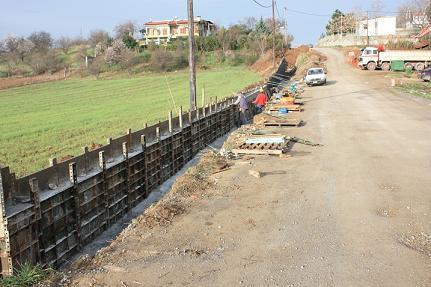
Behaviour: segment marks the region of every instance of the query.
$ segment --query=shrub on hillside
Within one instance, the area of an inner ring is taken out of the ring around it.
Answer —
[[[151,58],[149,65],[151,70],[161,72],[171,71],[185,68],[188,64],[188,59],[186,50],[179,49],[174,52],[160,49],[153,52]]]
[[[46,53],[38,53],[32,54],[30,58],[28,63],[32,70],[34,74],[38,75],[46,73],[50,73],[52,74],[64,68],[65,67],[64,60],[53,50],[51,50]]]

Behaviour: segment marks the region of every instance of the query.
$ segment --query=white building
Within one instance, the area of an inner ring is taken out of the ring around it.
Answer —
[[[364,20],[358,22],[357,32],[358,36],[383,36],[396,35],[396,16],[390,16],[388,17],[380,17],[372,19]],[[368,29],[368,34],[367,32]]]

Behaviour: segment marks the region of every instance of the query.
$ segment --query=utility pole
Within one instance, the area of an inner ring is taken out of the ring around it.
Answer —
[[[287,49],[288,47],[288,28],[287,13],[287,9],[288,8],[284,7],[284,36],[283,43],[285,43],[285,48],[286,50],[283,50],[283,55]]]
[[[188,22],[189,30],[188,28],[189,33],[188,37],[189,51],[189,70],[190,92],[190,110],[195,110],[197,106],[196,103],[196,69],[195,56],[194,33],[194,21],[193,4],[193,0],[188,0]]]
[[[273,41],[273,66],[275,69],[276,65],[276,61],[275,48],[275,34],[276,30],[275,13],[275,0],[272,0],[272,23],[273,29],[272,33]]]

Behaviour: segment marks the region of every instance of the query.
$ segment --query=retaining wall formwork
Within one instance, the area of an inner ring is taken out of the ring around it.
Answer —
[[[149,195],[152,191],[177,172],[202,149],[219,137],[227,133],[239,123],[238,107],[233,104],[234,98],[224,100],[185,114],[180,109],[179,116],[173,118],[171,112],[168,120],[135,132],[128,130],[126,135],[115,139],[109,139],[107,145],[92,151],[84,148],[84,154],[61,163],[52,160],[50,167],[25,177],[16,178],[7,166],[0,169],[0,240],[1,276],[11,275],[14,267],[25,262],[44,265],[58,266],[108,228]]]

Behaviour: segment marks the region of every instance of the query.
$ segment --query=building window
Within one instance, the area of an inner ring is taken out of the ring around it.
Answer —
[[[168,33],[167,28],[165,28],[161,31],[163,31],[163,35],[166,36]]]

